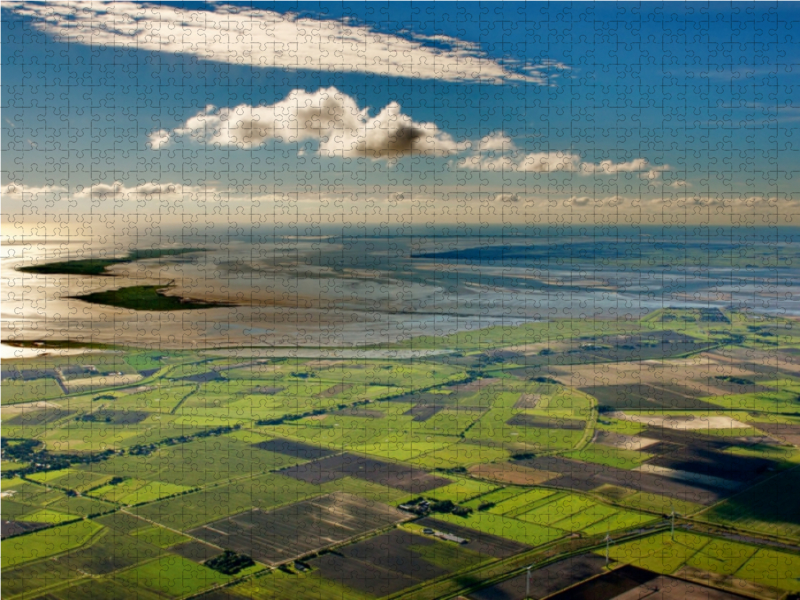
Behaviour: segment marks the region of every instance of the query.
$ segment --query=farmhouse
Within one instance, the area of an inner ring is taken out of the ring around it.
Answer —
[[[443,540],[453,542],[459,544],[466,544],[469,540],[460,537],[452,534],[443,532],[435,531],[433,535]]]

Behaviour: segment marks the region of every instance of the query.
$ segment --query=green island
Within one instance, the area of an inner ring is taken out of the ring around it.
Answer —
[[[49,263],[18,268],[19,272],[49,275],[74,275],[97,276],[114,276],[106,271],[107,268],[116,264],[128,263],[140,260],[174,256],[195,252],[202,252],[206,250],[195,248],[180,248],[176,249],[149,249],[133,250],[126,256],[122,258],[99,258],[81,259]]]
[[[149,285],[124,287],[119,289],[74,296],[72,297],[89,303],[143,311],[168,311],[204,309],[234,306],[231,303],[210,302],[165,295],[164,291],[172,285]]]
[[[11,359],[3,361],[3,529],[3,598],[98,598],[347,599],[522,598],[529,565],[536,597],[592,598],[606,587],[644,594],[654,586],[666,586],[683,598],[789,600],[800,592],[800,373],[788,359],[800,350],[796,321],[778,316],[756,321],[744,311],[668,308],[636,320],[557,320],[478,330],[412,342],[421,351],[412,358],[399,350],[412,343],[366,349],[358,359],[333,349],[307,348],[308,359],[292,356],[297,349],[243,347],[200,350],[127,347],[81,355]]]

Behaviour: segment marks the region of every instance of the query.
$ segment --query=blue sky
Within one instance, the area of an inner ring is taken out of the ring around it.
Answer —
[[[401,3],[179,3],[53,4],[3,2],[3,214],[19,227],[41,226],[45,212],[129,222],[134,214],[170,224],[303,218],[324,222],[516,222],[537,219],[603,223],[684,221],[767,224],[792,217],[800,200],[798,151],[800,47],[794,37],[800,23],[798,3],[679,4]]]

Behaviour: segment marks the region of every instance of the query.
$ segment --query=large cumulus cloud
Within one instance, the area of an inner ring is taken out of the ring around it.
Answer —
[[[330,157],[366,157],[374,159],[394,159],[407,155],[447,156],[464,148],[432,123],[419,123],[403,113],[399,103],[391,102],[375,116],[369,116],[368,109],[360,109],[353,98],[332,87],[311,92],[295,89],[284,99],[272,105],[264,106],[241,105],[231,108],[208,107],[186,121],[184,125],[171,131],[160,129],[150,134],[150,144],[153,149],[168,148],[180,140],[188,140],[214,147],[252,149],[272,140],[292,143],[310,139],[319,141],[319,154]]]

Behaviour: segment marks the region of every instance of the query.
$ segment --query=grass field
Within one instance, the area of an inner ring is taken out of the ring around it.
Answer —
[[[264,475],[259,477],[226,484],[204,490],[149,504],[134,509],[135,514],[173,528],[183,530],[255,507],[267,509],[299,501],[321,493],[320,487],[278,475]]]
[[[758,547],[729,540],[676,531],[673,541],[669,531],[611,547],[610,556],[615,560],[665,574],[673,573],[685,565],[722,575],[726,575],[791,592],[800,591],[800,581],[796,578],[800,570],[800,554],[796,554]]]
[[[2,590],[5,597],[35,597],[40,595],[39,590],[53,586],[62,586],[71,581],[85,578],[84,574],[68,565],[50,560],[37,561],[12,568],[4,568],[3,573]]]
[[[80,521],[33,533],[20,537],[13,538],[2,541],[2,565],[3,569],[27,562],[60,554],[79,547],[85,544],[103,528],[99,525],[90,521]]]
[[[67,514],[48,509],[42,509],[24,515],[24,520],[43,523],[53,524],[57,524],[78,519],[80,518],[80,516]]]
[[[355,600],[374,600],[375,596],[343,585],[329,579],[325,579],[317,572],[306,574],[288,574],[279,570],[275,570],[264,576],[250,580],[229,590],[232,599],[265,600],[276,598],[295,598],[299,600],[340,600],[344,598]]]
[[[769,374],[769,359],[732,343],[724,351],[701,352],[713,326],[687,321],[678,334],[662,321],[614,322],[597,331],[566,319],[559,328],[545,322],[485,330],[436,342],[457,344],[462,354],[410,359],[266,358],[244,348],[226,358],[203,352],[119,349],[89,358],[52,356],[10,362],[2,400],[4,469],[28,469],[24,478],[2,478],[3,515],[19,533],[29,520],[49,527],[2,541],[4,598],[182,598],[231,581],[201,562],[223,550],[190,539],[201,531],[208,542],[265,559],[245,572],[256,577],[216,592],[209,598],[375,598],[368,588],[394,594],[432,578],[454,595],[477,568],[488,574],[498,561],[552,542],[565,549],[589,536],[621,535],[661,521],[674,508],[684,523],[698,521],[739,529],[748,535],[778,536],[792,543],[800,541],[800,516],[795,498],[800,497],[800,450],[768,435],[776,423],[786,427],[782,436],[800,435],[800,418],[794,415],[800,380]],[[614,560],[692,579],[698,572],[716,586],[746,580],[753,589],[796,591],[796,554],[679,530],[674,541],[663,534],[611,547]],[[654,411],[660,417],[731,417],[747,427],[695,430],[660,428],[608,416],[582,388],[617,394],[638,377],[651,378],[636,389],[639,403],[656,393],[658,402],[684,403]],[[633,468],[673,460],[694,475],[739,465],[742,488],[715,492],[707,507],[684,500],[708,501],[665,475],[641,488]],[[90,359],[102,371],[144,376],[146,380],[93,393],[66,395],[51,374],[64,369],[73,379],[86,373]],[[307,560],[312,570],[269,548],[300,536],[314,519],[338,533],[295,550],[321,554]],[[417,523],[393,524],[415,516],[396,507],[421,497],[454,503],[435,508],[469,514],[431,513]],[[347,521],[379,506],[398,519],[360,528]],[[708,404],[692,409],[691,386],[761,392],[696,396]],[[461,546],[423,531],[431,525],[471,541]],[[652,358],[647,369],[626,362],[639,352]],[[354,509],[342,502],[307,511],[345,493]],[[748,321],[735,321],[729,327],[747,332]],[[687,383],[673,379],[682,372],[695,373]],[[716,371],[731,374],[735,381],[715,379]],[[31,439],[42,443],[22,453]],[[113,450],[95,461],[91,453]],[[53,404],[19,405],[44,399]]]
[[[745,529],[793,539],[800,540],[800,503],[786,500],[800,497],[800,468],[795,467],[738,494],[702,514],[700,518],[709,522],[723,524],[732,523]]]
[[[606,531],[614,531],[639,526],[654,520],[653,516],[598,503],[587,497],[573,494],[565,494],[559,493],[536,502],[531,510],[521,513],[517,510],[513,513],[517,519],[570,532],[582,532],[589,536]]]
[[[467,517],[461,517],[447,514],[443,515],[436,515],[437,519],[451,523],[533,546],[542,545],[565,535],[563,531],[553,528],[509,518],[502,515],[481,512],[473,513]]]
[[[167,548],[189,540],[190,538],[177,533],[171,530],[156,526],[150,527],[136,531],[133,535],[144,542],[163,548]]]
[[[470,479],[450,476],[449,478],[455,481],[451,484],[435,489],[429,493],[438,500],[450,500],[458,504],[465,503],[474,497],[484,495],[498,488],[496,486],[485,482],[477,481]]]
[[[192,594],[218,584],[223,584],[229,580],[227,576],[176,555],[168,555],[120,574],[119,581],[127,583],[137,588],[142,588],[174,598]]]
[[[150,502],[190,491],[194,488],[164,482],[129,479],[118,485],[108,485],[94,490],[92,494],[104,500],[115,502],[125,505],[135,505]]]
[[[576,460],[610,466],[625,469],[633,469],[652,456],[644,452],[614,448],[598,445],[590,445],[578,451],[565,453],[563,456]]]
[[[36,401],[45,398],[54,398],[63,394],[62,388],[56,380],[51,378],[43,378],[26,381],[18,380],[3,380],[3,388],[2,401],[3,405],[11,405]]]

